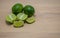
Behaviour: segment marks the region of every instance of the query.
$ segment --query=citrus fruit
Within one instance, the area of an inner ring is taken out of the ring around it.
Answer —
[[[28,15],[30,17],[34,15],[35,11],[34,7],[33,7],[30,5],[26,5],[23,10],[24,10],[24,13]]]
[[[23,5],[19,3],[15,3],[17,4],[13,5],[12,10],[12,12],[16,15],[21,12],[22,12],[23,6]]]
[[[28,18],[28,15],[27,15],[23,13],[19,13],[17,16],[17,19],[22,20],[24,20]]]
[[[26,19],[27,24],[28,23],[31,23],[35,22],[35,18],[33,16]]]
[[[11,15],[6,16],[6,21],[11,23],[15,22],[13,21],[16,20],[16,16],[13,14],[9,14]]]
[[[13,27],[19,28],[17,27],[22,27],[24,25],[24,21],[20,21],[22,20],[18,21],[14,21],[13,25],[15,26]]]

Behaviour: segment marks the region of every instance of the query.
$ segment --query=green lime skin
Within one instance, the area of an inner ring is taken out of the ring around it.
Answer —
[[[13,12],[16,16],[18,13],[21,13],[23,9],[23,5],[19,3],[15,3],[17,4],[13,5],[12,10],[12,14]]]
[[[35,22],[35,16],[34,18],[33,16],[28,18],[27,17],[26,22],[30,24]]]
[[[13,26],[17,28],[22,27],[24,25],[24,21],[18,20],[20,21],[14,21]]]
[[[13,14],[11,14],[7,16],[6,17],[6,21],[10,23],[13,23],[16,19],[17,18],[15,14],[11,13]]]
[[[28,17],[29,16],[23,13],[19,13],[17,16],[17,19],[22,20],[26,20]]]
[[[23,10],[25,11],[23,12],[29,16],[27,17],[30,17],[34,15],[35,11],[34,7],[33,7],[30,5],[26,5]]]

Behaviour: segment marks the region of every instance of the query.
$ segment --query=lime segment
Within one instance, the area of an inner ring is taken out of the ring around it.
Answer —
[[[17,16],[17,19],[22,20],[26,20],[24,19],[28,18],[28,15],[27,15],[23,13],[19,13]]]
[[[13,23],[14,20],[16,20],[16,16],[13,14],[9,14],[11,15],[6,16],[6,21],[12,23]]]
[[[31,18],[27,18],[26,20],[28,23],[32,23],[35,22],[35,18],[33,17],[29,17]]]
[[[18,27],[16,28],[21,27],[24,25],[24,21],[20,21],[22,20],[18,21],[14,21],[14,25],[13,23],[14,27]]]

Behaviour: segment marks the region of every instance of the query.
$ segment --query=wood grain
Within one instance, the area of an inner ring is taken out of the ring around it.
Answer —
[[[60,38],[60,0],[0,0],[0,38]],[[35,9],[36,22],[32,24],[25,24],[24,27],[20,28],[14,28],[13,25],[10,25],[6,24],[5,19],[5,18],[8,14],[13,13],[11,11],[11,7],[16,3],[22,3],[24,6],[28,4],[33,6]]]

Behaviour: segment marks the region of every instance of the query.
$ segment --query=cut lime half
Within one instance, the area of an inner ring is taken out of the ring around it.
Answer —
[[[17,16],[17,19],[22,20],[26,20],[24,19],[28,18],[28,15],[27,15],[23,13],[19,13]]]
[[[11,23],[15,22],[13,21],[16,20],[16,16],[13,14],[9,14],[11,15],[6,16],[6,21]]]
[[[32,23],[35,22],[35,18],[33,16],[31,17],[26,19],[27,24],[28,23]]]
[[[22,20],[18,21],[14,21],[13,25],[15,26],[13,27],[19,28],[17,27],[22,27],[24,25],[24,21],[20,21]]]

